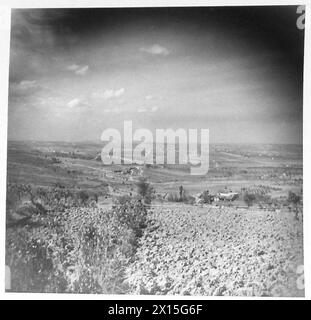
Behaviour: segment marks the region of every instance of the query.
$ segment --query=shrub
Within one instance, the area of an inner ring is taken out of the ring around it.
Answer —
[[[88,193],[84,190],[82,190],[78,192],[78,196],[81,201],[82,205],[86,205],[88,200],[89,200],[89,196],[90,197]]]
[[[73,208],[60,213],[51,214],[45,218],[44,224],[35,229],[25,226],[21,228],[8,228],[6,244],[6,264],[11,267],[12,279],[12,290],[19,292],[64,292],[87,293],[125,293],[127,288],[122,285],[124,277],[124,269],[129,260],[136,250],[137,236],[141,235],[140,231],[145,220],[146,211],[145,206],[138,200],[116,204],[112,210],[106,211],[96,208]]]
[[[256,195],[252,193],[246,192],[243,197],[244,202],[248,205],[248,207],[252,206],[256,199]]]
[[[270,206],[276,201],[275,199],[271,199],[271,195],[269,193],[271,188],[267,186],[261,185],[257,186],[252,186],[247,188],[243,188],[242,187],[241,192],[243,196],[243,199],[245,202],[249,207],[253,205],[254,203],[258,203],[259,207],[262,208],[266,207],[267,205]]]
[[[127,288],[123,284],[125,266],[136,250],[137,240],[146,224],[147,209],[141,200],[128,197],[118,199],[112,209],[107,211],[97,208],[79,207],[80,198],[85,199],[84,192],[74,193],[65,189],[36,189],[13,186],[13,197],[8,197],[8,206],[14,204],[19,197],[19,190],[21,194],[31,189],[32,200],[45,206],[50,205],[50,209],[47,215],[36,215],[33,219],[39,219],[40,223],[33,227],[29,224],[18,227],[8,227],[6,235],[6,264],[11,268],[12,290],[18,292],[60,292],[93,293],[125,293]],[[52,206],[54,202],[61,206]],[[57,210],[61,207],[62,211]]]
[[[55,187],[34,187],[29,185],[17,184],[9,184],[7,190],[7,210],[8,220],[10,220],[10,216],[12,212],[16,212],[24,203],[29,202],[37,209],[38,213],[46,214],[48,212],[62,212],[70,208],[83,206],[88,207],[93,205],[98,199],[98,194],[84,190],[77,191],[68,189],[63,186]]]
[[[214,200],[214,196],[208,193],[210,192],[207,191],[203,191],[202,196],[203,203],[211,204]]]
[[[52,253],[47,245],[46,236],[43,229],[30,229],[26,227],[14,230],[10,229],[7,231],[6,246],[6,264],[10,266],[11,272],[11,288],[13,291],[24,292],[46,292],[51,290],[53,292],[61,292],[65,290],[67,284],[64,275],[56,270],[56,265],[53,261]]]
[[[169,193],[166,199],[171,202],[181,202],[189,204],[194,204],[195,200],[195,198],[190,195],[187,195],[185,191],[184,190],[182,197],[179,196],[181,195],[174,193]]]
[[[300,202],[301,198],[300,196],[295,194],[294,192],[290,191],[288,192],[288,196],[287,200],[288,202],[293,204],[296,205]]]
[[[171,202],[180,202],[181,200],[181,199],[178,194],[174,193],[169,193],[167,197],[167,200]]]
[[[147,209],[140,199],[133,199],[127,195],[122,197],[118,198],[113,208],[113,212],[120,222],[120,223],[124,224],[130,228],[135,232],[136,236],[141,236],[141,231],[145,226],[147,213]]]
[[[57,159],[59,158],[53,157],[51,159],[52,164],[57,164],[61,163],[61,160]]]
[[[145,204],[150,204],[152,200],[154,197],[154,190],[150,184],[148,183],[146,178],[140,177],[137,183],[136,184],[137,189],[137,193],[141,196],[144,201]]]
[[[299,219],[298,213],[299,215],[298,205],[301,200],[301,196],[295,194],[294,192],[290,191],[289,191],[287,200],[289,204],[293,204],[294,206],[295,217],[298,221]]]
[[[189,195],[185,195],[183,199],[183,202],[189,204],[194,204],[195,202],[195,198],[193,196]]]

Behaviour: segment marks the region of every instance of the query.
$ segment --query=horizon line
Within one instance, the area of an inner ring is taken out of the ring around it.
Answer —
[[[92,140],[46,140],[24,139],[7,139],[7,142],[21,142],[28,143],[32,142],[35,143],[73,143],[71,144],[78,143],[89,143],[96,144],[105,143],[108,141]],[[303,146],[303,141],[302,143],[298,142],[212,142],[208,143],[211,145],[224,144],[241,144],[248,145],[252,144],[257,145],[255,144],[268,145],[299,145]],[[121,142],[128,142],[128,140],[121,140]],[[138,142],[134,141],[132,142],[136,143],[140,143]],[[153,143],[158,143],[155,141],[153,141]],[[147,143],[151,143],[150,141],[148,142],[147,140]],[[172,144],[174,143],[170,143],[168,144]]]

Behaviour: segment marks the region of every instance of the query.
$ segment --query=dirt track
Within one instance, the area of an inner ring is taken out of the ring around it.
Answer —
[[[299,266],[303,265],[302,248],[302,220],[294,220],[294,214],[287,212],[273,212],[238,210],[229,208],[222,209],[214,208],[203,208],[178,204],[171,207],[154,207],[149,214],[149,225],[140,241],[140,246],[136,254],[136,260],[127,269],[127,282],[132,294],[196,295],[297,296],[304,296],[304,290],[299,289],[299,284],[303,283],[303,276]]]

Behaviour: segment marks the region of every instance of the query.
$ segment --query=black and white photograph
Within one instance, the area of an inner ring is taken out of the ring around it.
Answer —
[[[10,9],[10,30],[7,123],[5,233],[5,293],[57,293],[141,296],[254,297],[305,297],[304,271],[304,213],[303,162],[303,144],[305,28],[305,5],[171,6],[154,6],[14,8]]]

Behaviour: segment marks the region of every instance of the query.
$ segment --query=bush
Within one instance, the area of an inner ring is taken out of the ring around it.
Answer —
[[[251,206],[255,203],[258,203],[260,208],[265,208],[267,204],[269,206],[270,206],[277,200],[271,199],[271,195],[269,193],[271,188],[267,186],[260,185],[258,186],[253,186],[246,188],[242,188],[241,190],[241,194],[242,192],[244,202],[250,207]]]
[[[202,197],[203,203],[211,204],[214,200],[214,196],[210,194],[209,193],[208,191],[204,191],[202,194]]]
[[[113,208],[113,212],[121,223],[124,224],[134,231],[136,236],[141,236],[142,230],[145,226],[147,213],[147,209],[140,199],[133,199],[127,195],[122,197],[118,198]]]
[[[56,270],[51,252],[48,248],[43,229],[32,229],[25,227],[15,230],[10,229],[7,231],[6,248],[6,265],[10,266],[11,274],[11,287],[12,291],[21,292],[47,292],[50,288],[52,292],[61,292],[65,290],[66,284],[65,277]]]
[[[294,192],[290,191],[289,191],[287,200],[288,202],[293,204],[296,205],[300,202],[301,198],[300,196],[295,194]]]
[[[189,204],[194,204],[195,202],[195,198],[193,196],[189,195],[185,195],[183,198],[183,202]]]
[[[7,214],[10,218],[11,213],[17,210],[27,202],[32,204],[36,208],[39,213],[56,212],[62,212],[70,208],[83,206],[87,207],[92,206],[92,202],[97,202],[98,198],[98,195],[85,190],[81,190],[77,191],[68,189],[60,185],[57,187],[34,187],[29,185],[17,184],[9,184],[7,190]]]
[[[171,202],[180,202],[181,200],[181,199],[178,194],[174,193],[170,193],[167,197],[167,200]]]
[[[19,292],[64,292],[87,293],[126,293],[127,287],[123,284],[125,267],[135,252],[137,244],[137,238],[142,235],[142,230],[146,225],[147,209],[141,200],[128,197],[118,199],[112,209],[106,212],[98,208],[82,207],[73,207],[59,211],[50,210],[48,214],[40,217],[40,223],[33,227],[28,224],[21,227],[8,227],[6,234],[6,264],[11,268],[12,291]],[[52,190],[40,189],[35,190],[31,189],[34,194],[33,201],[38,202],[41,198],[44,205],[53,199],[58,203],[65,199],[65,195],[73,194],[67,190],[55,190],[54,196]],[[19,197],[17,192],[12,193],[16,196],[8,198],[8,206]],[[76,200],[86,199],[82,193],[74,194]],[[17,188],[17,190],[29,190]]]
[[[136,184],[137,189],[137,193],[141,196],[144,201],[145,204],[151,204],[151,202],[154,197],[154,190],[150,184],[148,183],[146,178],[140,177],[137,183]]]
[[[243,197],[244,202],[246,203],[248,207],[252,206],[256,199],[256,195],[251,193],[246,192]]]
[[[61,163],[61,160],[57,159],[59,158],[53,157],[51,159],[52,164],[57,164]]]
[[[287,200],[289,204],[293,204],[294,207],[295,217],[298,221],[299,219],[298,213],[299,215],[298,205],[301,200],[301,196],[295,194],[294,192],[290,191],[289,191]]]
[[[73,208],[61,213],[50,214],[45,220],[43,225],[37,228],[31,228],[27,226],[20,228],[9,228],[7,233],[6,246],[6,264],[11,268],[12,290],[18,292],[64,292],[87,293],[126,293],[126,288],[123,284],[125,267],[136,250],[137,237],[141,235],[141,229],[144,225],[146,214],[146,207],[138,200],[115,204],[112,210],[106,212],[97,208]]]
[[[194,204],[195,200],[195,198],[189,195],[188,196],[184,190],[182,197],[179,196],[181,195],[174,193],[169,193],[167,197],[167,201],[172,202],[181,202],[189,204]]]
[[[82,205],[86,205],[88,200],[89,200],[89,195],[86,191],[82,190],[78,192],[78,196],[81,201]]]

